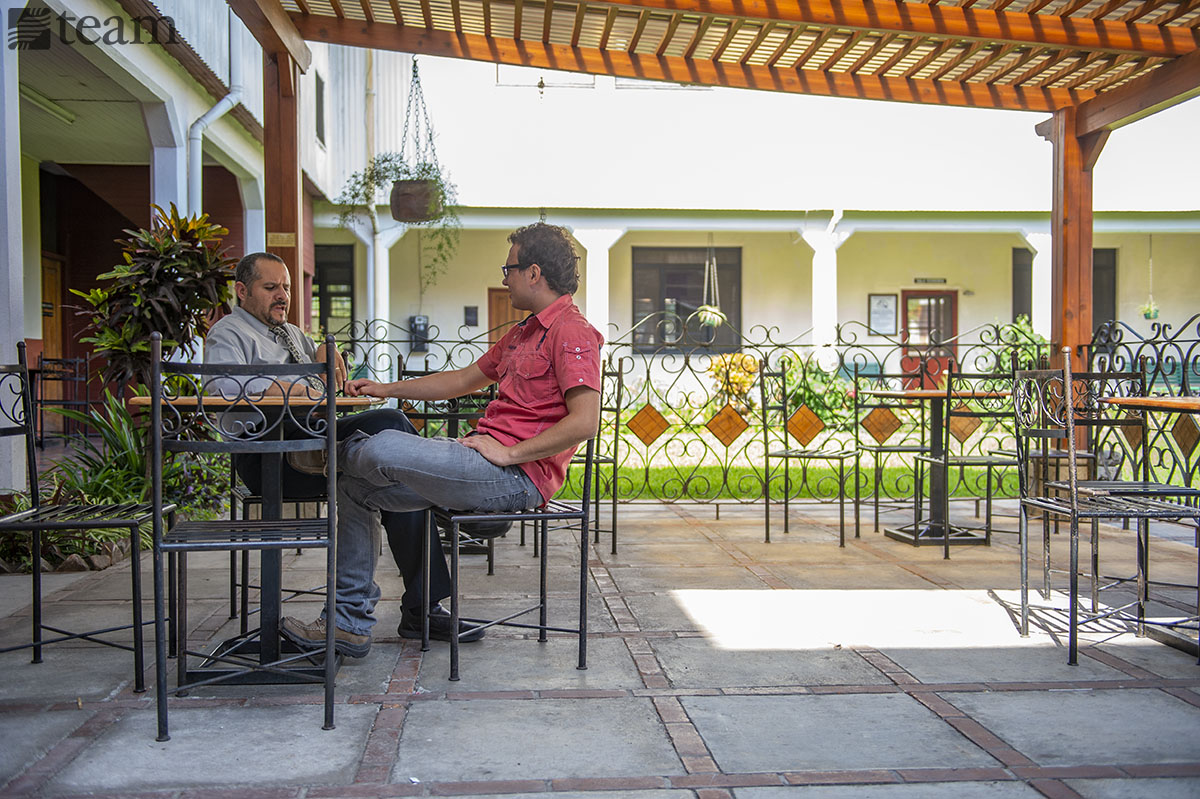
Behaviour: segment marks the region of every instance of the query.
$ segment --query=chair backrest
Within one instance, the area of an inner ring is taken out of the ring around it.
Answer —
[[[846,394],[843,390],[821,392],[825,387],[818,384],[809,386],[808,392],[801,392],[804,387],[788,380],[794,364],[786,356],[773,365],[765,358],[759,365],[760,406],[764,446],[769,450],[782,446],[791,450],[793,441],[805,448],[816,449],[844,428],[845,400]],[[801,381],[808,375],[815,375],[821,367],[810,361],[801,373]],[[815,401],[818,396],[825,402]],[[828,375],[822,370],[820,375]]]
[[[871,444],[879,447],[926,445],[926,429],[922,403],[911,399],[874,396],[872,392],[896,392],[913,388],[913,373],[866,372],[855,362],[853,399],[855,444],[861,447],[864,434],[870,435]]]
[[[604,361],[602,366],[600,420],[597,436],[598,453],[616,458],[620,436],[620,417],[624,395],[625,358],[617,357],[614,362],[611,358]]]
[[[1009,426],[1012,419],[1012,403],[1011,398],[1012,374],[1007,372],[957,372],[952,367],[946,376],[945,385],[943,444],[945,452],[950,453],[956,440],[960,448],[966,448],[970,439],[987,440],[997,448],[1008,445],[1010,436]]]
[[[162,451],[245,453],[286,452],[322,449],[336,418],[331,397],[335,358],[324,363],[251,365],[177,363],[162,360],[160,336],[152,333],[151,350],[153,367],[151,385],[152,434],[157,434]],[[311,377],[317,380],[289,392],[289,386]],[[333,347],[331,335],[325,346]]]
[[[17,344],[18,364],[0,365],[0,437],[24,436],[27,479],[32,507],[39,507],[40,503],[33,424],[34,415],[31,383],[25,342],[20,340]]]
[[[494,383],[472,395],[444,400],[415,400],[402,402],[400,408],[423,436],[440,435],[451,437],[463,435],[470,431],[461,429],[463,425],[470,426],[483,416],[487,406],[496,396],[496,384]],[[431,370],[402,369],[398,380],[427,376],[438,372]]]
[[[1094,446],[1091,433],[1098,429],[1123,428],[1133,450],[1146,445],[1146,423],[1144,414],[1126,411],[1100,401],[1106,397],[1145,395],[1145,372],[1072,372],[1070,351],[1064,347],[1062,369],[1017,370],[1013,380],[1013,415],[1019,460],[1024,464],[1030,455],[1031,443],[1059,442],[1068,454],[1068,481],[1072,498],[1076,496],[1079,453],[1079,427],[1089,431],[1084,446]],[[1024,469],[1019,469],[1022,496],[1028,496],[1027,476]],[[1148,479],[1148,458],[1141,457],[1141,479]]]

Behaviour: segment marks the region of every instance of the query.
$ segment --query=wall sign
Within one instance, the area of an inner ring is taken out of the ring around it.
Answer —
[[[881,335],[895,335],[897,331],[898,298],[896,294],[868,294],[868,326],[870,334]]]
[[[944,284],[948,281],[943,277],[914,277],[914,283],[919,284]]]

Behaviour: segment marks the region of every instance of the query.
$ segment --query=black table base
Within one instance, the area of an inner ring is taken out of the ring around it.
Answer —
[[[894,528],[884,528],[884,534],[889,538],[907,543],[914,546],[945,545],[944,523],[938,521],[928,519]],[[950,525],[950,546],[987,544],[986,534],[982,531]]]

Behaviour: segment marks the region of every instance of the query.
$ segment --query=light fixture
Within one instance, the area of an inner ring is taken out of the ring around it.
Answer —
[[[19,87],[19,96],[34,106],[68,125],[73,124],[77,115],[34,89],[22,83]]]

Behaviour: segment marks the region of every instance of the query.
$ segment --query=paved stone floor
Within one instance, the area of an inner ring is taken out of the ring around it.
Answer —
[[[381,567],[380,624],[369,656],[344,663],[337,681],[336,730],[323,732],[320,689],[312,686],[208,687],[170,701],[171,741],[156,743],[153,693],[133,694],[130,654],[86,643],[48,647],[44,664],[30,665],[28,652],[0,654],[0,794],[7,796],[265,797],[426,796],[680,799],[903,799],[915,797],[1200,797],[1200,668],[1192,655],[1115,628],[1087,632],[1078,665],[1067,666],[1061,593],[1053,594],[1025,639],[1013,623],[1019,588],[1015,534],[999,532],[991,547],[956,548],[947,562],[938,548],[914,548],[869,530],[838,548],[835,509],[795,506],[789,535],[776,516],[769,545],[763,542],[762,507],[663,505],[621,507],[619,553],[610,554],[607,537],[589,558],[588,670],[576,670],[576,641],[561,635],[541,644],[521,630],[504,629],[462,649],[462,680],[449,682],[446,644],[425,653],[396,635],[401,584],[393,569]],[[63,625],[119,624],[128,614],[128,564],[98,573],[48,577],[46,615]],[[487,576],[481,556],[463,560],[466,610],[491,617],[515,609],[537,589],[537,562],[513,534],[499,542],[496,574]],[[230,636],[241,622],[229,618],[226,558],[214,556],[190,562],[190,645],[199,648]],[[570,622],[577,612],[578,540],[564,533],[550,545],[552,621]],[[1174,528],[1153,539],[1152,568],[1157,578],[1195,584],[1198,558],[1190,536]],[[0,576],[0,645],[19,643],[29,627],[28,577]],[[1128,532],[1105,528],[1100,547],[1106,574],[1131,572],[1133,549]],[[321,583],[321,555],[287,556],[286,585],[309,588]],[[1178,612],[1196,597],[1183,591],[1162,593],[1161,613]],[[318,612],[312,598],[288,602],[288,613],[308,619]],[[1052,537],[1055,560],[1061,563],[1067,536]]]

